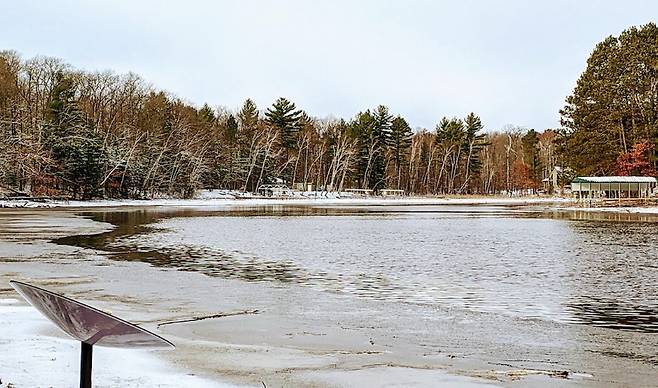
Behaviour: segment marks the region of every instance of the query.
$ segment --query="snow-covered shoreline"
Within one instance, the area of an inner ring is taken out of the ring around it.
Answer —
[[[342,198],[329,196],[319,197],[260,198],[256,197],[237,198],[232,196],[201,196],[200,198],[190,199],[161,198],[157,199],[108,199],[104,200],[35,202],[23,200],[0,200],[0,209],[54,209],[58,208],[75,209],[84,209],[150,207],[212,208],[220,208],[281,205],[292,206],[440,206],[458,205],[469,206],[489,205],[494,206],[541,206],[551,210],[565,212],[576,211],[592,213],[608,213],[648,215],[658,214],[658,206],[634,207],[585,207],[577,206],[577,202],[573,198],[528,196],[524,197],[489,196],[420,197],[398,197],[394,198],[378,197],[360,197]]]
[[[658,214],[658,207],[558,207],[557,210],[564,211],[574,211],[595,212],[610,213],[633,214]]]
[[[15,299],[0,299],[0,341],[2,352],[0,363],[0,388],[11,387],[28,387],[51,386],[56,387],[75,386],[78,378],[79,362],[79,343],[72,339],[67,338],[33,308]],[[171,364],[152,352],[97,347],[94,351],[94,387],[105,387],[129,386],[134,387],[165,387],[196,386],[226,388],[234,386],[206,379],[180,371],[176,371]]]
[[[0,208],[89,208],[130,206],[134,207],[155,206],[190,207],[216,207],[240,205],[245,206],[274,205],[282,204],[289,205],[522,205],[545,204],[561,204],[572,203],[572,199],[557,197],[513,197],[493,196],[487,197],[466,196],[462,197],[401,197],[397,198],[371,197],[344,198],[332,197],[251,198],[212,198],[178,199],[168,198],[144,200],[123,199],[76,201],[60,201],[34,202],[23,200],[0,200]]]
[[[14,298],[0,299],[0,342],[2,351],[0,359],[0,388],[19,387],[75,387],[79,377],[79,343],[67,337],[33,308]],[[234,388],[249,386],[261,386],[256,384],[234,384],[198,376],[192,372],[181,369],[155,351],[94,347],[93,387],[158,387],[162,388],[187,387]],[[312,386],[380,386],[382,374],[394,381],[401,381],[400,386],[410,383],[427,386],[435,384],[465,388],[484,388],[500,386],[494,381],[458,375],[449,374],[442,370],[388,366],[378,366],[374,368],[364,368],[352,370],[310,370],[306,376],[316,382]],[[253,353],[257,347],[253,347],[249,353]],[[268,353],[270,347],[262,347]],[[272,353],[276,353],[276,349],[272,348]]]

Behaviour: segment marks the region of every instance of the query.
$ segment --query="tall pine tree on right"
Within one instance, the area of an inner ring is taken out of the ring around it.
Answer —
[[[565,165],[572,168],[580,175],[608,175],[619,173],[618,162],[621,156],[634,150],[638,144],[648,143],[647,156],[653,171],[643,170],[654,175],[658,162],[657,154],[658,148],[658,27],[653,22],[639,27],[632,27],[622,32],[618,37],[610,36],[597,45],[587,61],[587,67],[578,80],[572,94],[567,97],[565,106],[561,111],[563,128],[560,139],[560,150]]]

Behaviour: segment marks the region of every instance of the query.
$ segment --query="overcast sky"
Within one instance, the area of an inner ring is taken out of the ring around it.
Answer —
[[[350,117],[359,111],[383,103],[408,119],[412,127],[433,128],[442,116],[463,116],[472,110],[481,116],[488,130],[497,130],[509,123],[539,130],[557,126],[564,99],[571,91],[595,44],[611,34],[616,35],[627,27],[654,21],[658,14],[658,1],[515,1],[511,0],[449,1],[273,1],[142,1],[75,1],[71,0],[43,1],[0,1],[0,49],[14,49],[25,57],[44,55],[60,57],[80,69],[138,73],[151,83],[197,105],[221,105],[235,110],[249,96],[262,108],[283,95],[314,116]]]

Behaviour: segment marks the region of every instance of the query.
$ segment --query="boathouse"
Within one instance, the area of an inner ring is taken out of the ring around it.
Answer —
[[[571,186],[572,193],[579,199],[588,198],[648,198],[653,195],[653,191],[657,184],[656,177],[640,176],[600,176],[598,177],[577,177],[572,181]]]

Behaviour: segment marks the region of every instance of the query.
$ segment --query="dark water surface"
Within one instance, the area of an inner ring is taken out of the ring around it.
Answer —
[[[618,330],[658,333],[658,218],[653,216],[551,211],[521,207],[483,206],[390,206],[324,207],[270,206],[207,210],[154,208],[100,210],[83,214],[96,220],[113,224],[117,228],[107,233],[59,238],[56,243],[98,249],[107,252],[112,259],[144,261],[156,266],[199,272],[212,276],[271,283],[282,287],[300,285],[346,295],[398,303],[437,306],[517,317],[596,326]]]

